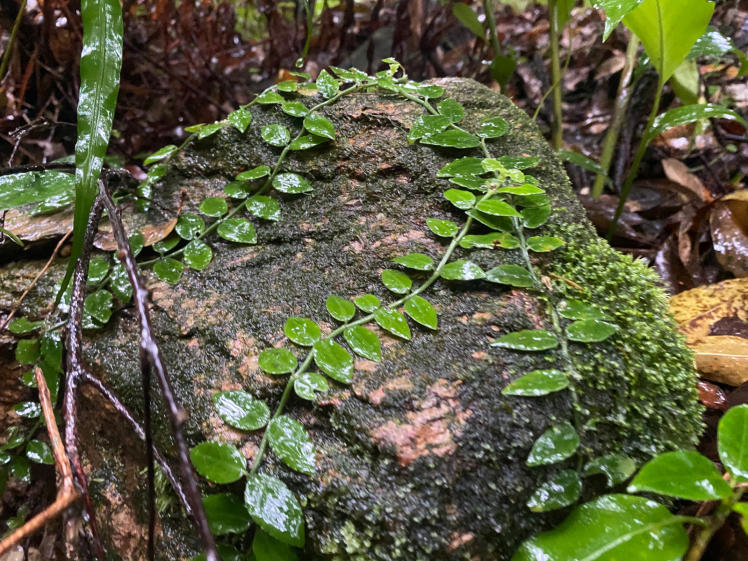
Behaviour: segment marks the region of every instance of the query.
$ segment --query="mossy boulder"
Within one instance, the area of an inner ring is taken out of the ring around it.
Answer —
[[[296,475],[269,454],[262,470],[282,478],[302,499],[307,532],[303,559],[347,561],[507,561],[522,540],[558,521],[563,512],[536,515],[525,506],[532,492],[558,470],[576,466],[576,458],[555,466],[531,469],[524,462],[533,443],[550,425],[572,418],[574,406],[566,392],[533,399],[503,396],[500,389],[527,371],[559,364],[556,352],[521,353],[490,346],[496,337],[520,329],[549,328],[547,303],[528,291],[481,282],[437,282],[425,295],[440,313],[437,332],[412,324],[412,341],[402,341],[381,332],[383,358],[380,364],[357,358],[353,382],[348,386],[335,383],[313,403],[292,397],[286,411],[306,426],[317,449],[315,476]],[[254,220],[259,243],[242,247],[209,236],[215,259],[202,271],[187,271],[175,287],[149,277],[154,323],[177,394],[190,413],[188,432],[192,444],[213,438],[235,444],[251,461],[261,435],[235,432],[219,421],[210,396],[220,390],[243,389],[274,406],[286,380],[260,373],[257,356],[265,348],[291,345],[283,336],[283,324],[289,316],[309,317],[329,331],[337,325],[324,308],[329,293],[349,298],[371,292],[385,302],[393,300],[379,278],[395,256],[419,251],[438,259],[447,244],[426,229],[425,218],[465,219],[441,194],[451,185],[435,173],[449,160],[478,151],[434,148],[406,142],[407,130],[423,109],[391,94],[358,93],[322,111],[336,125],[337,141],[308,151],[291,153],[283,169],[305,175],[315,190],[307,195],[280,196],[282,212],[279,222]],[[556,294],[592,302],[615,320],[619,333],[602,343],[569,345],[578,372],[581,402],[576,413],[586,424],[581,450],[589,458],[616,451],[643,460],[657,452],[693,445],[701,429],[691,355],[675,331],[655,276],[644,264],[616,252],[597,236],[572,192],[562,166],[530,120],[506,98],[470,80],[441,80],[441,85],[467,109],[463,127],[476,131],[483,119],[500,115],[512,125],[509,133],[488,143],[493,155],[538,156],[541,162],[530,172],[552,197],[552,217],[538,232],[564,238],[566,246],[536,260],[545,281]],[[299,123],[273,106],[252,107],[254,121],[243,135],[231,127],[190,145],[173,160],[163,181],[156,186],[150,219],[155,225],[172,217],[184,195],[186,210],[194,211],[205,196],[221,196],[223,188],[239,171],[274,162],[280,152],[260,139],[261,126],[277,121],[295,129]],[[105,514],[142,501],[141,446],[91,392],[88,403],[83,450]],[[123,309],[106,329],[90,334],[87,356],[94,368],[134,411],[142,411],[136,321],[131,309]],[[193,553],[198,544],[188,522],[175,515],[163,517],[161,557],[172,560]],[[516,250],[471,250],[470,259],[487,269],[503,263],[519,263]],[[167,453],[174,451],[161,410],[156,439]],[[137,559],[145,548],[137,543],[120,555]],[[143,507],[130,508],[135,525],[144,523]],[[603,488],[603,479],[590,478],[588,494]]]

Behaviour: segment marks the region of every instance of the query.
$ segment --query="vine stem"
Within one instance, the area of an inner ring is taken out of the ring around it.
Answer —
[[[550,24],[551,66],[553,98],[553,107],[554,117],[552,125],[552,146],[557,151],[561,149],[563,141],[562,128],[562,90],[559,45],[559,11],[558,0],[549,0],[548,5]]]
[[[699,561],[702,557],[708,545],[716,531],[723,526],[733,507],[742,497],[745,491],[745,488],[736,488],[731,496],[721,502],[711,517],[710,522],[699,531],[685,556],[684,561]]]

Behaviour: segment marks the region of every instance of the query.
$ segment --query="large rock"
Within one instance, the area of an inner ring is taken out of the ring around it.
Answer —
[[[556,353],[517,353],[490,347],[491,340],[513,330],[549,326],[545,303],[527,291],[486,283],[439,282],[425,294],[439,312],[440,330],[433,332],[413,325],[413,341],[401,341],[380,332],[384,345],[381,364],[359,359],[351,386],[335,385],[314,404],[292,398],[286,411],[306,425],[318,450],[315,477],[295,474],[268,454],[263,470],[280,477],[301,496],[308,531],[304,559],[400,561],[507,560],[521,540],[557,521],[562,513],[534,514],[524,505],[535,488],[560,468],[575,467],[576,458],[556,467],[530,468],[524,462],[535,439],[552,424],[573,417],[566,392],[535,399],[501,396],[501,389],[524,372],[555,364]],[[216,259],[202,272],[188,271],[174,288],[151,277],[154,322],[178,396],[190,411],[189,436],[193,444],[208,438],[235,443],[250,460],[256,452],[260,435],[235,433],[218,419],[210,398],[215,391],[241,388],[275,405],[285,380],[260,373],[256,361],[261,350],[287,344],[281,329],[288,316],[307,316],[329,330],[336,324],[325,311],[325,299],[331,293],[350,298],[370,291],[386,301],[391,299],[378,277],[393,257],[415,251],[439,257],[447,246],[424,227],[427,217],[465,219],[442,196],[448,181],[436,178],[436,171],[459,152],[406,143],[406,130],[423,109],[393,95],[359,94],[346,98],[324,111],[339,133],[335,144],[292,155],[284,168],[304,174],[315,188],[309,195],[284,197],[280,222],[256,221],[259,244],[241,247],[210,238]],[[580,376],[581,415],[587,426],[581,448],[588,457],[619,451],[643,460],[655,452],[693,444],[700,428],[691,357],[668,316],[664,296],[646,265],[619,254],[596,236],[571,190],[564,170],[530,120],[507,99],[470,80],[444,80],[448,94],[466,106],[465,127],[474,131],[485,117],[501,115],[513,125],[508,135],[489,143],[494,155],[539,155],[541,163],[531,172],[549,192],[554,211],[542,233],[561,236],[568,244],[537,263],[556,294],[591,301],[613,317],[621,332],[601,344],[571,344],[570,352]],[[83,446],[109,537],[127,560],[142,556],[142,449],[115,415],[90,394]],[[174,212],[184,191],[187,209],[195,209],[204,196],[221,195],[223,186],[239,171],[274,161],[279,152],[260,140],[260,126],[279,121],[298,126],[273,106],[253,107],[254,121],[245,135],[230,128],[194,144],[177,157],[157,191],[151,219],[157,223]],[[92,335],[87,358],[132,409],[142,411],[135,315],[125,308],[105,331]],[[171,560],[195,551],[195,531],[177,515],[165,516],[160,556]],[[486,268],[517,260],[517,251],[485,250],[470,252],[471,259]],[[173,451],[166,422],[159,423],[157,440],[167,452]],[[3,272],[9,290],[18,264]],[[594,477],[589,488],[602,487]]]

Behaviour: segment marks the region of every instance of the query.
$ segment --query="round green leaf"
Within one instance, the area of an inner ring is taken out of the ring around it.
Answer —
[[[509,123],[501,117],[493,117],[495,118],[488,119],[482,122],[481,126],[478,132],[478,136],[484,138],[497,138],[502,136],[508,132],[510,128]]]
[[[559,314],[563,317],[572,320],[604,320],[609,319],[605,314],[593,305],[584,303],[578,300],[572,299],[565,299],[559,304],[558,309]]]
[[[612,487],[621,483],[630,477],[636,470],[636,464],[634,460],[626,456],[615,454],[610,454],[591,460],[585,467],[583,473],[585,475],[604,474],[608,481],[608,486]]]
[[[83,327],[86,329],[95,329],[107,323],[111,317],[112,313],[113,297],[109,290],[100,289],[86,297],[83,308]]]
[[[346,341],[352,350],[357,354],[372,361],[379,362],[381,359],[381,344],[377,334],[362,326],[354,326],[346,329],[343,334]]]
[[[121,263],[116,263],[113,268],[109,280],[109,287],[117,298],[128,303],[132,296],[133,289],[125,268]],[[179,239],[175,237],[174,239]]]
[[[187,265],[193,269],[198,270],[202,270],[211,262],[213,255],[211,248],[206,243],[199,239],[193,239],[184,247],[184,260]]]
[[[247,481],[244,497],[245,504],[254,521],[266,532],[283,543],[297,547],[303,547],[305,539],[304,522],[301,508],[296,498],[283,482],[276,478],[265,474],[256,474]]]
[[[419,253],[412,253],[404,256],[394,258],[392,261],[408,268],[421,271],[428,271],[432,270],[434,264],[432,258],[426,255]],[[364,310],[368,312],[373,310]],[[378,300],[377,305],[378,307]]]
[[[45,323],[42,321],[37,321],[33,322],[24,317],[14,319],[9,325],[8,328],[10,332],[17,335],[26,334],[32,332],[40,327]]]
[[[305,150],[313,148],[323,143],[328,142],[328,138],[321,137],[314,135],[303,135],[293,140],[289,146],[289,150]]]
[[[52,451],[50,447],[47,443],[34,439],[27,442],[25,453],[27,458],[33,462],[42,464],[53,465],[54,463],[54,459]]]
[[[480,140],[473,135],[461,130],[451,129],[432,135],[426,136],[420,140],[423,144],[462,149],[474,148],[480,145]]]
[[[510,264],[497,266],[486,273],[486,280],[500,284],[504,284],[516,287],[525,288],[533,286],[533,280],[529,271],[525,268],[521,266]]]
[[[521,217],[521,215],[514,207],[503,201],[495,199],[490,199],[486,200],[482,200],[476,204],[476,209],[486,214],[494,216],[498,216]]]
[[[566,330],[567,338],[573,341],[588,343],[604,341],[618,331],[618,326],[600,320],[590,319],[576,321],[567,326]]]
[[[176,284],[181,277],[184,269],[184,264],[170,257],[163,257],[154,262],[153,271],[157,278],[170,284]]]
[[[527,228],[532,229],[537,228],[546,223],[551,213],[551,208],[549,204],[541,206],[521,209],[521,213],[523,221],[523,225]]]
[[[245,204],[248,211],[253,215],[257,217],[272,221],[278,221],[281,216],[281,209],[277,200],[271,197],[260,195],[256,195],[248,198]]]
[[[225,199],[222,197],[208,197],[202,201],[199,207],[200,211],[207,216],[216,217],[224,216],[228,210],[228,206]]]
[[[297,561],[297,554],[290,546],[277,540],[259,528],[255,533],[252,545],[252,551],[255,561]],[[246,558],[242,557],[248,561],[252,559],[252,556]]]
[[[97,257],[90,260],[87,281],[88,285],[94,285],[100,283],[106,276],[109,270],[110,264],[109,258]]]
[[[329,313],[337,320],[342,322],[346,322],[353,318],[355,314],[355,307],[353,303],[345,299],[335,295],[329,295],[326,300],[326,307]]]
[[[380,305],[380,300],[376,296],[367,293],[359,297],[354,298],[354,302],[361,310],[365,312],[370,313],[377,309]]]
[[[314,360],[319,369],[333,379],[346,384],[350,383],[353,377],[353,366],[354,362],[353,358],[347,350],[333,340],[325,339],[314,344]]]
[[[627,489],[628,493],[649,492],[696,501],[718,500],[729,497],[732,492],[730,485],[725,481],[712,462],[697,452],[693,451],[679,450],[660,454],[645,464],[633,480]]]
[[[225,391],[213,394],[212,399],[220,418],[232,427],[247,431],[257,430],[265,426],[270,419],[270,410],[265,403],[242,391]]]
[[[284,332],[289,339],[295,343],[302,346],[311,346],[321,339],[321,330],[317,324],[309,319],[297,317],[291,317],[286,322],[284,326]]]
[[[298,83],[294,80],[286,80],[276,84],[276,88],[280,91],[287,92],[297,92]]]
[[[283,461],[286,465],[295,470],[308,475],[313,475],[315,471],[315,449],[304,427],[297,421],[285,415],[281,415],[273,419],[268,426],[267,430],[269,443],[274,454]]]
[[[485,172],[482,165],[482,161],[480,158],[472,157],[462,157],[447,164],[437,172],[437,177],[441,178],[459,176],[469,176],[480,175]]]
[[[308,113],[303,121],[303,125],[306,130],[313,134],[327,139],[334,140],[335,138],[335,132],[334,125],[325,117],[318,113]]]
[[[205,510],[205,514],[212,533],[215,535],[225,535],[231,533],[242,533],[246,531],[251,523],[252,519],[242,499],[231,493],[219,493],[205,496],[201,499]]]
[[[443,237],[454,237],[459,230],[458,226],[452,221],[433,218],[427,218],[426,221],[427,225],[432,232],[438,236]]]
[[[552,369],[534,370],[527,374],[522,376],[511,383],[504,388],[501,393],[505,395],[527,396],[532,397],[545,395],[562,390],[569,386],[569,381],[567,376],[563,371]]]
[[[262,351],[259,356],[258,363],[259,367],[265,372],[269,374],[281,375],[291,373],[296,369],[298,363],[296,357],[289,350],[282,348],[273,348]]]
[[[443,266],[441,273],[441,277],[447,280],[458,280],[465,281],[482,279],[486,277],[485,273],[479,266],[472,262],[467,260],[457,260]]]
[[[280,173],[273,178],[272,183],[273,186],[277,191],[290,194],[297,194],[306,193],[312,191],[313,189],[306,179],[295,173]]]
[[[739,482],[748,481],[748,405],[739,405],[728,410],[721,419],[718,426],[718,445],[719,457],[727,471]]]
[[[339,91],[339,86],[338,81],[325,70],[323,69],[319,74],[316,83],[318,91],[326,98],[329,99],[335,96]]]
[[[492,232],[492,233],[481,235],[468,235],[463,237],[460,242],[460,246],[467,249],[477,248],[484,249],[494,249],[498,248],[509,249],[515,249],[519,247],[520,243],[518,239],[511,234],[504,232]]]
[[[440,115],[421,115],[417,117],[409,131],[408,136],[408,141],[411,142],[422,138],[429,135],[440,133],[449,127],[450,121],[447,117]]]
[[[416,84],[416,90],[418,94],[426,98],[433,99],[438,99],[444,95],[444,88],[438,85]]]
[[[303,103],[299,102],[284,102],[281,107],[282,111],[287,114],[294,117],[301,117],[305,116],[308,112],[307,107]]]
[[[157,252],[163,255],[163,254],[168,252],[178,245],[181,240],[179,236],[170,236],[153,244],[152,248]]]
[[[404,306],[405,313],[418,323],[430,329],[434,330],[438,329],[438,320],[436,311],[430,303],[425,299],[417,295],[410,297],[405,303]]]
[[[653,501],[630,495],[606,495],[576,508],[561,524],[550,531],[542,533],[524,542],[510,561],[567,561],[573,559],[588,561],[680,561],[689,545],[688,536],[683,527],[683,519],[672,515],[665,507]]]
[[[408,275],[400,271],[389,269],[384,269],[381,274],[382,281],[386,288],[397,294],[407,294],[410,290],[412,286],[412,281]]]
[[[554,334],[544,330],[521,330],[521,331],[510,333],[501,337],[493,342],[491,346],[495,346],[512,350],[523,351],[542,351],[555,348],[558,344],[558,340]]]
[[[437,109],[440,114],[448,118],[453,123],[459,123],[464,117],[465,112],[463,107],[460,103],[450,98],[448,98],[441,101],[437,104]]]
[[[249,181],[258,179],[266,176],[270,174],[271,170],[267,165],[260,165],[258,166],[240,173],[236,177],[237,180],[242,181]]]
[[[251,193],[249,188],[244,181],[232,181],[224,186],[223,192],[227,196],[231,198],[238,199],[244,199],[248,197]]]
[[[231,483],[237,480],[245,474],[245,459],[239,451],[233,446],[228,444],[208,441],[199,444],[190,450],[190,459],[198,473],[207,479],[215,483]]]
[[[249,109],[240,108],[228,114],[227,119],[239,132],[244,133],[252,120],[252,115]]]
[[[166,159],[179,148],[175,145],[168,145],[161,148],[144,159],[144,165],[148,166],[149,165]]]
[[[475,204],[477,198],[471,192],[457,189],[449,189],[444,192],[444,197],[448,200],[455,206],[460,209],[465,210],[472,208]]]
[[[533,168],[540,162],[540,158],[535,156],[529,157],[522,157],[502,156],[496,159],[505,168],[509,170],[514,169],[518,169],[520,170]]]
[[[15,352],[15,360],[21,364],[34,364],[39,356],[39,340],[35,338],[31,339],[22,339],[17,342]]]
[[[582,487],[581,479],[576,471],[567,469],[556,473],[550,480],[543,483],[532,495],[527,504],[531,511],[536,512],[545,512],[562,508],[572,504],[578,500]]]
[[[497,190],[498,193],[506,193],[516,195],[532,195],[541,194],[545,193],[544,190],[532,184],[527,183],[527,184],[503,187]]]
[[[180,215],[175,226],[176,233],[182,238],[186,240],[190,240],[203,232],[205,228],[205,224],[202,218],[198,215],[190,213],[185,213]]]
[[[527,245],[529,249],[535,252],[550,252],[566,244],[564,241],[556,237],[548,236],[534,236],[527,239]]]
[[[197,131],[198,139],[203,139],[207,137],[211,136],[217,132],[222,129],[223,125],[219,122],[217,123],[205,124]]]
[[[506,216],[493,216],[479,211],[475,209],[471,209],[467,211],[468,216],[472,217],[479,222],[492,229],[503,232],[511,232],[515,229],[511,218]]]
[[[261,132],[261,136],[265,142],[276,147],[282,147],[287,145],[291,139],[291,134],[288,128],[280,124],[275,123],[262,127]]]
[[[253,225],[247,220],[243,218],[230,218],[221,222],[217,229],[218,235],[225,240],[238,243],[253,244],[257,243],[257,236]]]
[[[449,182],[473,191],[484,192],[487,190],[487,180],[484,178],[476,176],[457,176],[449,178]]]
[[[328,383],[324,377],[316,373],[302,372],[294,382],[294,389],[296,394],[303,399],[314,401],[316,398],[316,392],[326,392],[329,388]]]
[[[384,329],[392,334],[407,340],[411,340],[411,331],[404,316],[400,312],[386,308],[380,307],[374,311],[374,317],[377,324]]]
[[[528,466],[535,466],[553,464],[560,462],[573,455],[576,451],[580,442],[579,437],[574,427],[568,421],[564,423],[554,426],[545,431],[535,442],[528,457],[527,462]]]

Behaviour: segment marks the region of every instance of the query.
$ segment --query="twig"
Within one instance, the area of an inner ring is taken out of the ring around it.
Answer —
[[[65,452],[57,425],[48,387],[42,371],[38,366],[35,370],[35,375],[39,392],[39,398],[51,445],[57,470],[62,480],[55,501],[44,510],[29,520],[22,526],[0,541],[0,556],[23,539],[33,534],[45,524],[55,518],[76,500],[79,496],[74,486],[71,467]]]
[[[183,478],[185,483],[187,496],[191,505],[206,553],[206,561],[219,561],[214,539],[209,526],[202,503],[196,477],[192,469],[183,430],[187,417],[185,410],[177,403],[160,351],[154,336],[148,309],[149,294],[139,277],[137,265],[130,250],[128,239],[117,209],[105,184],[99,181],[100,196],[108,212],[113,232],[119,248],[118,257],[124,265],[134,290],[134,299],[140,323],[140,343],[141,367],[145,378],[150,369],[156,374],[172,427],[176,443]]]
[[[26,8],[26,0],[22,0],[15,20],[11,31],[11,35],[6,46],[5,52],[0,63],[0,80],[4,78],[9,64],[11,55],[16,38],[18,30]]]
[[[44,266],[23,292],[19,299],[13,307],[8,315],[0,326],[0,331],[5,329],[20,307],[26,297],[43,275],[44,275],[51,265],[62,246],[72,233],[74,231],[71,229],[61,238],[54,249],[52,254]]]

